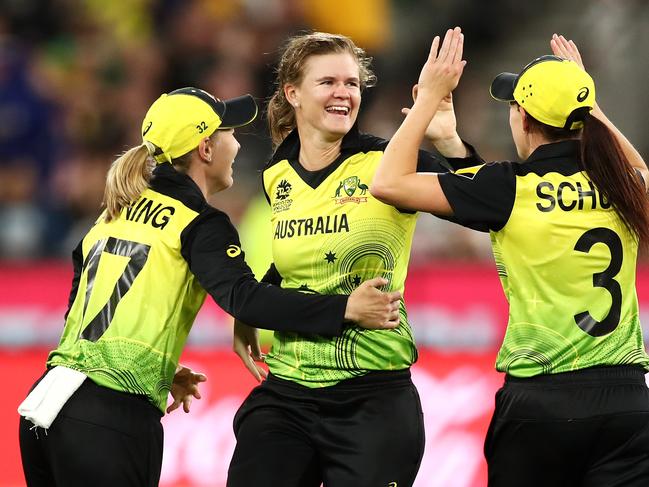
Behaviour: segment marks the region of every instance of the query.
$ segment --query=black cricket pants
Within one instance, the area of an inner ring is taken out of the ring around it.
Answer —
[[[496,394],[496,407],[485,442],[485,455],[488,465],[489,487],[563,487],[649,487],[649,390],[646,385],[643,368],[630,366],[591,368],[573,372],[522,379],[506,377],[505,384]]]
[[[417,390],[411,380],[409,370],[373,372],[361,377],[350,379],[330,387],[312,389],[269,375],[269,378],[251,392],[235,416],[234,427],[237,443],[228,474],[227,487],[316,487],[323,483],[325,487],[366,487],[387,486],[410,487],[414,481],[424,452],[424,430],[423,415]]]
[[[158,487],[162,463],[163,435],[160,411],[146,399],[140,396],[116,391],[97,385],[87,378],[64,406],[48,430],[37,428],[29,421],[21,417],[19,429],[21,454],[24,473],[28,487]]]

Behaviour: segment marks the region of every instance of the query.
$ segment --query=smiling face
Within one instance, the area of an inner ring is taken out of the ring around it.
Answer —
[[[302,80],[298,85],[285,85],[285,91],[286,97],[295,109],[297,126],[301,130],[315,130],[324,140],[335,140],[341,138],[349,131],[356,121],[361,101],[359,67],[354,57],[348,52],[336,53],[310,56],[304,66]]]

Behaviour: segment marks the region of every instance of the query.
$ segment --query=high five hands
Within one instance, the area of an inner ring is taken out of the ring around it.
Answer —
[[[451,76],[450,86],[456,87],[467,61],[462,60],[463,45],[464,37],[459,27],[447,31],[442,48],[438,50],[439,37],[435,38],[428,58],[420,76],[420,81],[424,81],[429,84],[434,80],[438,80],[437,71],[444,71],[445,77]],[[467,157],[466,147],[457,133],[457,125],[452,96],[450,89],[441,99],[433,116],[425,131],[425,137],[434,144],[437,150],[446,157]],[[419,92],[419,84],[413,86],[412,94],[413,104],[417,100]],[[402,112],[406,116],[411,109],[403,107]],[[446,85],[442,84],[442,88]]]
[[[458,84],[466,63],[462,58],[464,37],[459,26],[449,30],[446,33],[440,47],[440,37],[436,35],[433,40],[428,58],[423,67],[419,76],[417,88],[417,101],[427,104],[432,97],[438,101],[448,96]]]

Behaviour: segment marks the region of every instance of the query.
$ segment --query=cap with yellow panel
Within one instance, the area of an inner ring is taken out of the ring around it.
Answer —
[[[240,127],[248,124],[254,120],[258,112],[257,104],[251,94],[227,100],[221,100],[198,88],[188,87],[163,94],[152,104],[145,116],[142,125],[142,139],[153,144],[160,150],[153,156],[158,163],[167,162],[186,154],[198,146],[203,138],[208,137],[216,131]]]
[[[492,97],[499,101],[516,102],[530,115],[537,120],[549,126],[575,130],[583,127],[583,120],[595,104],[595,87],[591,76],[574,62],[552,55],[546,55],[533,60],[518,74],[510,73],[501,73],[493,80],[490,90]]]

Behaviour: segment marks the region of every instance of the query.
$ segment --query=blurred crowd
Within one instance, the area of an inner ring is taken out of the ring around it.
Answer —
[[[461,134],[490,159],[510,159],[516,156],[507,129],[507,111],[489,99],[488,86],[493,75],[504,70],[519,70],[530,58],[547,53],[550,34],[559,31],[576,40],[598,85],[598,96],[606,111],[647,157],[649,146],[642,128],[648,112],[644,84],[648,69],[644,53],[649,42],[649,8],[643,0],[554,1],[522,2],[511,0],[239,0],[0,0],[0,259],[66,258],[99,214],[106,171],[117,154],[140,142],[140,122],[147,108],[159,94],[184,86],[198,86],[226,99],[249,91],[263,105],[273,90],[274,66],[279,48],[288,36],[311,29],[347,34],[372,55],[379,84],[364,94],[360,120],[361,130],[389,138],[401,120],[400,108],[409,105],[410,91],[434,35],[459,24],[466,34],[466,57],[469,62],[455,100]],[[261,226],[267,219],[258,173],[272,151],[263,116],[237,136],[243,147],[235,164],[235,186],[211,202],[229,213],[241,230],[248,255],[268,253],[269,245]],[[490,257],[489,237],[422,214],[413,247],[413,262],[419,263],[434,259],[481,259]]]

